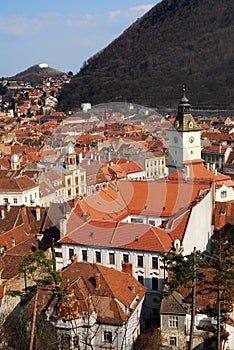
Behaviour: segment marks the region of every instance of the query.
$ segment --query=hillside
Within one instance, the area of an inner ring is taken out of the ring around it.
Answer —
[[[120,36],[104,49],[86,62],[80,71],[64,89],[60,97],[60,108],[65,110],[78,108],[82,102],[90,102],[94,104],[111,101],[121,101],[125,100],[147,106],[158,107],[162,106],[173,107],[177,104],[180,97],[182,84],[186,84],[189,97],[193,107],[203,107],[234,108],[234,52],[233,48],[234,30],[234,0],[164,0],[139,19]]]
[[[12,77],[8,78],[8,80],[14,81],[14,80],[18,81],[31,82],[31,84],[35,85],[36,84],[41,84],[45,76],[50,76],[55,79],[61,77],[64,73],[60,71],[50,67],[42,68],[39,67],[39,65],[34,65],[24,71],[19,73]]]

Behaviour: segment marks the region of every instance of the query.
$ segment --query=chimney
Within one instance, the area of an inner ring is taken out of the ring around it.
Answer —
[[[59,223],[60,237],[61,238],[65,236],[67,232],[65,231],[67,231],[66,228],[67,223],[67,219],[65,217],[61,219],[60,219]]]
[[[5,219],[5,213],[4,209],[1,209],[1,218],[2,220]]]
[[[100,273],[96,273],[95,278],[95,285],[96,289],[99,289],[101,284],[101,280]]]
[[[132,265],[131,263],[127,263],[123,262],[122,265],[122,272],[127,273],[132,276],[133,274],[133,270]]]
[[[16,238],[12,237],[12,247],[15,247],[16,244],[15,239]]]
[[[36,221],[40,221],[41,217],[40,212],[40,207],[36,207]]]
[[[11,207],[9,202],[6,203],[6,208],[7,212],[10,212]]]

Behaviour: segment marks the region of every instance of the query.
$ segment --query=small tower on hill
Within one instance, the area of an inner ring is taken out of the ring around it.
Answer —
[[[184,85],[182,92],[183,92],[182,97],[178,106],[178,112],[173,125],[169,131],[169,149],[168,166],[169,174],[178,170],[183,169],[185,163],[191,163],[196,160],[201,160],[201,130],[195,121],[190,111],[191,107],[189,101],[186,96],[186,91]]]

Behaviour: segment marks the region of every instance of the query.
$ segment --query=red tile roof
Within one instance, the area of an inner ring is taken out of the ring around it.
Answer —
[[[23,175],[23,176],[15,178],[0,178],[0,191],[21,191],[39,186],[27,176],[25,175]]]
[[[197,183],[160,180],[156,182],[138,181],[120,181],[115,184],[107,186],[103,189],[99,190],[95,193],[78,201],[77,204],[77,209],[79,212],[87,213],[92,219],[105,220],[121,220],[131,214],[151,215],[161,217],[170,217],[182,208],[189,206],[199,194],[201,190],[210,188],[210,182]]]
[[[62,275],[64,282],[64,286],[67,293],[64,298],[64,301],[59,303],[55,309],[53,315],[56,319],[64,317],[66,319],[77,319],[83,317],[83,312],[88,312],[89,316],[94,310],[98,316],[98,323],[121,325],[125,323],[131,315],[140,301],[143,299],[147,289],[141,285],[133,276],[98,264],[82,263],[74,262],[62,271]],[[119,307],[121,303],[125,308]],[[138,300],[135,299],[138,295]],[[98,277],[98,282],[96,282]]]
[[[110,247],[139,250],[161,252],[169,251],[172,241],[169,235],[165,231],[147,224],[140,224],[111,221],[101,221],[91,220],[78,227],[72,231],[68,231],[66,236],[60,239],[60,243],[70,244],[69,243],[86,245]],[[69,222],[68,227],[69,229]]]

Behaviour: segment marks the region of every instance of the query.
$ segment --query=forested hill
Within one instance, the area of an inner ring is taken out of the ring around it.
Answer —
[[[65,110],[78,108],[82,102],[90,102],[94,104],[111,101],[125,101],[134,102],[142,105],[157,107],[162,106],[173,107],[177,104],[181,94],[181,85],[186,84],[188,93],[193,107],[234,108],[234,0],[164,0],[139,19],[102,51],[98,53],[87,61],[69,85],[65,86],[60,99],[60,108]]]
[[[64,73],[60,71],[50,67],[40,68],[40,66],[38,65],[34,65],[10,78],[6,78],[10,81],[15,81],[13,80],[19,81],[23,81],[32,83],[33,85],[40,84],[43,82],[45,76],[48,76],[57,79],[61,78]]]

